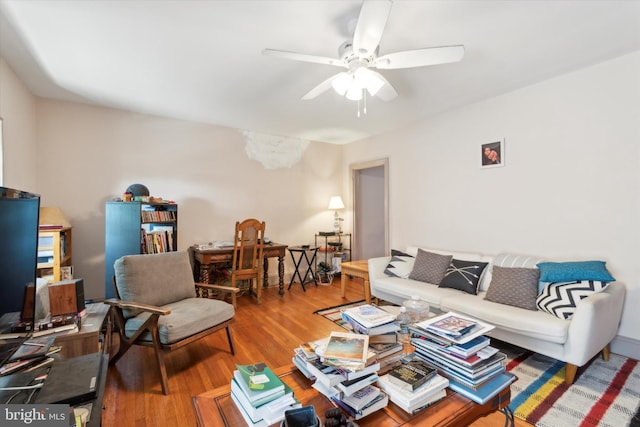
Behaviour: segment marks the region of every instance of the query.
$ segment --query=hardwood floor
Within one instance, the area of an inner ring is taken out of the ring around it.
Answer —
[[[263,304],[257,305],[247,296],[240,296],[232,329],[236,351],[235,357],[230,354],[224,330],[209,336],[184,348],[171,352],[166,358],[169,380],[170,395],[166,396],[162,394],[158,373],[152,349],[137,346],[129,350],[116,365],[109,368],[103,405],[102,425],[106,427],[181,426],[194,426],[196,422],[191,403],[191,397],[208,390],[228,383],[236,364],[246,364],[264,361],[272,367],[276,367],[291,363],[293,349],[301,343],[326,336],[333,330],[343,330],[331,322],[312,313],[318,309],[363,299],[362,280],[349,282],[346,300],[340,297],[340,278],[330,286],[308,286],[305,293],[297,283],[281,297],[277,288],[268,288],[263,293]],[[476,421],[474,427],[504,426],[504,415],[495,414]],[[530,427],[527,423],[516,420],[516,427]]]

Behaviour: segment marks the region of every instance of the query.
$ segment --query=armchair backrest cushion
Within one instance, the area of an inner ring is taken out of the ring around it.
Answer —
[[[187,298],[196,297],[194,280],[188,253],[184,251],[157,254],[141,255],[130,255],[124,256],[115,261],[114,267],[115,271],[116,284],[119,296],[121,300],[161,306]],[[132,317],[137,313],[128,313],[125,317]]]

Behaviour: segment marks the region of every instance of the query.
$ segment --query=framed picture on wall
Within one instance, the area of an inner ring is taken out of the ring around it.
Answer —
[[[486,168],[499,167],[504,166],[504,156],[505,152],[504,147],[504,139],[493,141],[494,142],[485,143],[481,145],[481,168]]]

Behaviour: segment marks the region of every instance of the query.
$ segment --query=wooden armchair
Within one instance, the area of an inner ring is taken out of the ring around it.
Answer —
[[[231,331],[229,326],[235,314],[235,295],[239,290],[229,287],[204,284],[194,284],[189,256],[187,252],[170,252],[161,254],[124,256],[116,261],[114,282],[117,299],[109,299],[104,302],[111,306],[110,311],[115,321],[120,337],[119,350],[109,363],[115,364],[133,344],[153,346],[159,370],[163,394],[169,394],[166,368],[163,357],[165,352],[174,350],[222,329],[226,329],[231,354],[235,354]],[[219,300],[197,297],[196,287],[209,289],[225,290],[233,294],[232,304]]]

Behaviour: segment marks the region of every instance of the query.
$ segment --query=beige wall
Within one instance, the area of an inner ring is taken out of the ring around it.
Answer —
[[[36,100],[4,60],[0,57],[0,116],[3,120],[3,152],[4,186],[33,192],[37,192],[37,176],[35,163],[37,151],[37,142],[35,137],[36,121]]]
[[[640,52],[619,58],[429,119],[394,133],[347,145],[344,150],[344,166],[368,159],[389,157],[390,181],[390,240],[392,248],[403,249],[410,245],[496,254],[503,251],[547,257],[554,260],[603,259],[616,278],[627,285],[627,301],[616,349],[640,359],[640,315],[636,309],[640,304],[640,225]],[[480,170],[480,145],[497,139],[506,138],[505,167]]]

